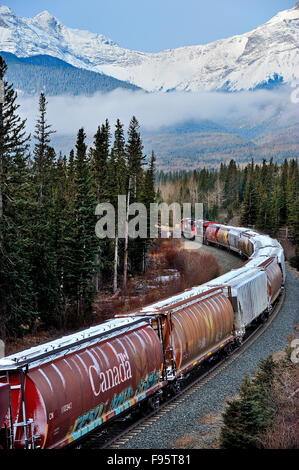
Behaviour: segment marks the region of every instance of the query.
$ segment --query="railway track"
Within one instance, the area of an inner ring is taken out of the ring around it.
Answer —
[[[197,371],[197,375],[174,396],[169,398],[165,401],[155,410],[138,419],[132,419],[130,415],[125,416],[121,419],[109,424],[105,430],[91,434],[84,442],[80,444],[79,448],[108,449],[118,449],[128,441],[138,434],[144,431],[167,413],[189,397],[236,360],[262,335],[275,319],[279,312],[283,304],[285,297],[285,289],[283,289],[268,319],[253,330],[244,340],[241,346],[236,349],[229,355],[218,361],[213,365],[206,364],[201,367],[201,372]]]

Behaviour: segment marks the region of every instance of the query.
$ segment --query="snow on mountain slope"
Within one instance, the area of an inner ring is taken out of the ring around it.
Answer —
[[[228,90],[233,91],[254,89],[269,81],[278,79],[288,83],[299,78],[298,44],[299,40],[299,1],[294,8],[280,12],[269,21],[248,33],[221,40],[205,45],[191,46],[168,50],[158,53],[146,53],[125,49],[103,35],[67,28],[48,12],[44,11],[33,18],[18,18],[7,6],[0,6],[0,50],[10,52],[20,57],[25,57],[41,54],[51,55],[78,67],[97,72],[101,72],[119,79],[128,81],[149,91],[186,90],[190,91],[207,90]]]

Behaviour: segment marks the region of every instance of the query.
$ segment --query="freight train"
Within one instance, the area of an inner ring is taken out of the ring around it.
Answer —
[[[120,315],[99,325],[0,359],[0,440],[2,448],[36,448],[47,449],[62,448],[78,441],[92,431],[124,413],[144,407],[154,408],[168,393],[175,393],[186,375],[215,357],[228,354],[241,344],[249,329],[258,322],[266,320],[283,289],[286,275],[283,249],[277,241],[250,229],[233,227],[209,222],[194,220],[189,226],[194,236],[199,235],[198,227],[203,227],[203,242],[225,248],[247,258],[243,266],[233,270],[211,281],[125,315]]]

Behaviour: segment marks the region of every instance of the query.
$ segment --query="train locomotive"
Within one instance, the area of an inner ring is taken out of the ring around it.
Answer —
[[[266,320],[283,289],[286,275],[283,249],[277,241],[249,229],[232,227],[205,221],[187,221],[192,236],[197,237],[199,227],[203,227],[203,242],[226,248],[246,258],[244,265],[202,285],[197,286],[128,314],[120,315],[99,325],[0,359],[0,444],[2,448],[43,449],[63,448],[77,442],[93,430],[104,425],[117,416],[142,407],[155,408],[165,394],[175,393],[184,377],[191,371],[217,356],[227,354],[242,343],[248,329],[258,322]]]

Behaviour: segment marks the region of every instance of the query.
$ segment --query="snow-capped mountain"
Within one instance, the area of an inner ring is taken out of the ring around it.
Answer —
[[[294,8],[280,12],[267,22],[250,32],[204,45],[191,46],[168,50],[158,53],[145,53],[126,49],[100,34],[68,28],[63,25],[46,10],[33,18],[23,18],[16,16],[7,6],[0,6],[0,50],[10,52],[20,57],[26,57],[43,54],[58,58],[76,67],[106,74],[121,80],[128,81],[149,91],[186,90],[190,91],[207,90],[228,90],[233,91],[254,89],[272,81],[281,81],[288,83],[299,78],[298,46],[299,42],[299,1]]]

